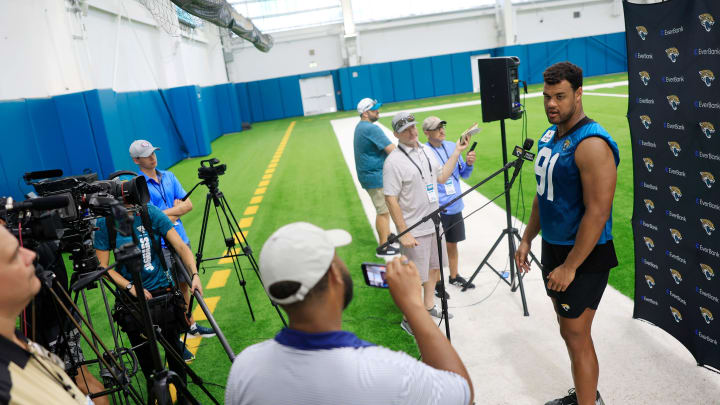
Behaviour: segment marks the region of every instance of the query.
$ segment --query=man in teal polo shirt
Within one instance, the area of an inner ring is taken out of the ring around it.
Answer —
[[[379,109],[383,103],[369,98],[364,98],[358,103],[357,108],[361,120],[356,126],[354,134],[354,152],[356,169],[359,181],[362,187],[367,191],[371,198],[377,214],[375,223],[380,245],[386,243],[390,234],[389,212],[384,200],[382,171],[385,158],[394,150],[395,146],[383,132],[381,128],[373,124],[379,119]],[[392,256],[399,254],[399,249],[393,246],[389,246],[377,253],[378,257]]]

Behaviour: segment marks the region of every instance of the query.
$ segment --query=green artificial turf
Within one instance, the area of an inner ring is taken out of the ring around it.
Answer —
[[[374,255],[375,241],[372,227],[367,219],[330,123],[332,119],[355,116],[352,111],[309,117],[300,117],[253,124],[253,129],[223,136],[212,142],[212,155],[227,165],[227,171],[220,179],[219,185],[236,217],[240,220],[279,144],[291,124],[295,125],[250,227],[242,229],[248,232],[248,242],[257,261],[263,243],[271,233],[284,224],[296,221],[308,221],[324,228],[344,228],[353,235],[353,244],[338,249],[338,254],[347,265],[355,283],[353,302],[345,312],[343,328],[355,333],[361,338],[415,356],[419,354],[413,339],[399,328],[401,316],[386,290],[365,287],[360,270],[361,263],[379,261]],[[626,120],[627,98],[589,96],[584,99],[586,113],[599,122],[612,134],[620,147],[621,161],[614,210],[614,234],[621,266],[612,272],[610,283],[623,293],[633,297],[633,257],[630,219],[632,212],[632,186],[630,138]],[[250,345],[273,337],[283,326],[247,260],[240,259],[249,299],[257,321],[252,322],[243,290],[234,271],[224,287],[205,291],[205,298],[220,297],[214,316],[236,354]],[[209,384],[208,388],[222,403],[230,363],[217,338],[205,338],[191,367]],[[474,138],[478,141],[476,168],[467,183],[473,184],[501,166],[499,123],[480,123],[483,131]],[[481,122],[480,105],[415,114],[419,121],[430,115],[436,115],[448,121],[448,138],[453,139],[474,121]],[[519,181],[513,188],[513,215],[527,220],[535,188],[532,164],[523,167],[522,186]],[[201,185],[191,197],[194,209],[182,219],[193,244],[193,251],[197,250],[206,189]],[[382,111],[393,111],[478,99],[478,94],[463,94],[397,103],[385,104]],[[540,97],[526,99],[528,136],[536,140],[548,125]],[[170,168],[188,191],[197,182],[197,169],[203,157],[182,161]],[[213,209],[202,257],[217,257],[223,253],[224,245]],[[96,327],[105,341],[111,343],[108,324],[104,317],[99,290],[88,291],[88,297]],[[522,120],[507,122],[508,149],[522,143]],[[200,265],[203,284],[207,284],[213,271],[231,268],[214,260]],[[628,79],[626,74],[586,78],[586,85]],[[486,196],[495,196],[502,188],[501,177],[478,190]],[[197,387],[191,384],[191,390],[203,402],[209,402]],[[532,85],[528,92],[541,91],[541,85]],[[390,128],[390,118],[382,118],[381,123]],[[162,166],[163,156],[161,150],[157,155]],[[606,93],[614,89],[597,89]],[[90,352],[85,346],[85,354],[91,357]],[[497,203],[504,206],[501,198]]]

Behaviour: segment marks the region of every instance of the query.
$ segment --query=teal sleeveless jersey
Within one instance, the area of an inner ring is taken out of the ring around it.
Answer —
[[[610,147],[614,156],[616,167],[619,163],[619,151],[617,145],[608,132],[597,123],[585,117],[566,135],[557,140],[557,126],[554,125],[547,129],[538,143],[538,152],[535,162],[535,169],[542,238],[551,244],[568,245],[574,245],[576,234],[585,211],[580,173],[575,161],[575,150],[580,142],[589,137],[598,137],[604,139]],[[611,214],[597,243],[602,244],[612,239],[612,214]]]

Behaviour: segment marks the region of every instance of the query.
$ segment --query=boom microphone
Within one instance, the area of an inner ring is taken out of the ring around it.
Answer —
[[[42,197],[30,199],[20,202],[16,202],[10,197],[6,198],[3,205],[4,205],[5,210],[9,211],[26,210],[47,210],[67,207],[70,203],[69,197],[65,195],[58,195],[56,196]]]

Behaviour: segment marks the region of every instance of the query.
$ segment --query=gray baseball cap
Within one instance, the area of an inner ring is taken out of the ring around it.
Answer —
[[[130,146],[129,150],[130,156],[134,158],[143,157],[147,157],[151,155],[155,150],[159,150],[159,147],[154,147],[149,141],[143,140],[135,140]]]
[[[394,115],[392,122],[393,132],[401,133],[412,126],[417,125],[414,115],[406,112],[399,112]]]

